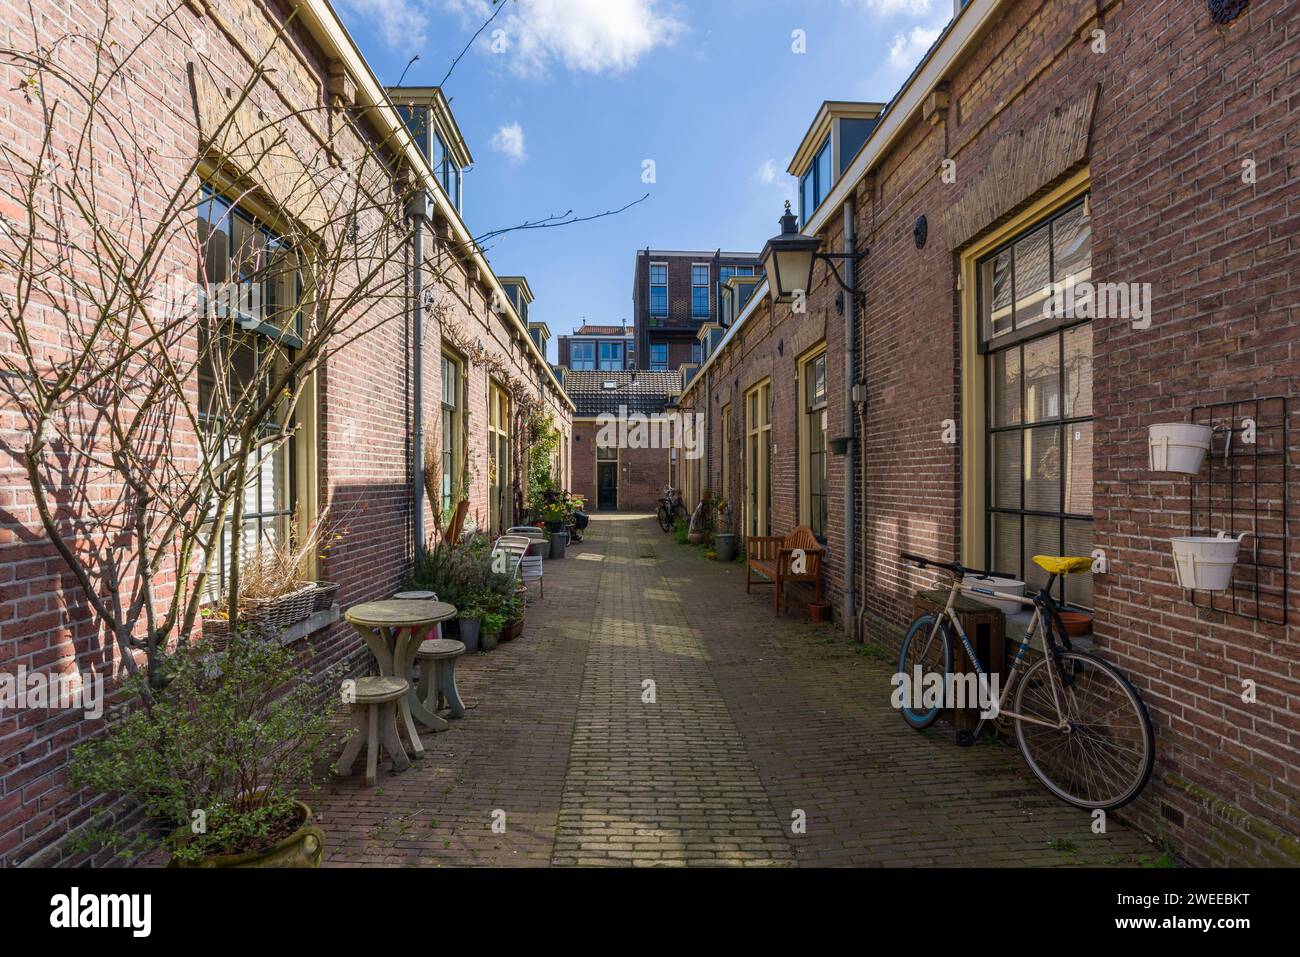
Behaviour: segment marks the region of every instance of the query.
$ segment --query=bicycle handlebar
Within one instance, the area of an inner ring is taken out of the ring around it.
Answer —
[[[945,570],[960,578],[969,576],[983,578],[1004,578],[1016,581],[1017,576],[1010,573],[970,568],[957,563],[949,563],[937,561],[921,556],[910,553],[900,553],[900,558],[921,568],[931,567]]]

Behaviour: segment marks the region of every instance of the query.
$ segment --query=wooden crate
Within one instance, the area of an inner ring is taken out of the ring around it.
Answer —
[[[988,674],[999,675],[999,690],[1006,677],[1006,620],[1003,611],[959,594],[953,609]],[[913,604],[913,617],[942,611],[948,601],[949,589],[934,589],[915,593]],[[979,710],[976,706],[960,709],[947,709],[947,715],[957,730],[973,730],[979,721]],[[974,667],[967,655],[959,637],[954,633],[952,668],[955,673],[974,672]]]

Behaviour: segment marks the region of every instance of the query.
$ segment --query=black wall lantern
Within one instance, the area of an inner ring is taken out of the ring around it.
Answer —
[[[925,215],[921,215],[916,221],[914,225],[914,241],[917,249],[923,249],[927,241],[928,235],[928,221]]]
[[[1226,24],[1236,19],[1248,6],[1249,0],[1208,0],[1208,7],[1213,20],[1219,24]]]
[[[856,290],[842,279],[835,265],[835,260],[847,260],[854,264],[859,256],[855,253],[824,253],[818,251],[821,243],[818,238],[805,235],[798,231],[798,222],[787,199],[784,214],[780,219],[781,233],[767,241],[761,255],[769,285],[769,293],[774,303],[790,303],[800,296],[805,296],[812,287],[812,275],[814,264],[819,259],[827,262],[837,281],[843,289],[851,294],[856,294]]]

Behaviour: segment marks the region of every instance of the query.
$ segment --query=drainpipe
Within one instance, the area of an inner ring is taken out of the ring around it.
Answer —
[[[844,433],[848,439],[845,462],[844,501],[845,554],[844,567],[844,607],[842,619],[852,639],[857,639],[856,592],[855,585],[857,542],[855,529],[856,523],[856,484],[854,480],[854,467],[857,444],[853,396],[855,377],[856,327],[856,295],[846,292],[843,296],[845,305],[844,312],[845,332]],[[844,253],[855,253],[854,213],[855,204],[851,194],[846,200],[843,207]],[[850,258],[845,260],[849,274],[848,285],[856,287],[857,281],[856,261]]]
[[[407,208],[407,215],[413,224],[411,233],[413,272],[411,285],[412,295],[411,313],[412,317],[413,380],[412,411],[413,424],[412,447],[413,467],[412,474],[413,532],[415,549],[421,549],[425,543],[423,470],[424,466],[423,371],[423,289],[424,227],[431,214],[431,198],[427,192],[421,190],[411,200]]]
[[[703,482],[708,489],[714,493],[714,498],[719,497],[712,481],[712,415],[713,401],[711,384],[713,375],[713,371],[711,367],[706,373],[706,377],[704,385],[705,423],[704,456],[705,462]]]

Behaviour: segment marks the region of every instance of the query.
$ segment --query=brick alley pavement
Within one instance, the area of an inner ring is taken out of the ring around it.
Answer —
[[[461,658],[457,676],[469,712],[447,732],[423,737],[429,755],[400,776],[381,772],[378,786],[367,790],[358,778],[329,782],[312,799],[327,835],[329,865],[1036,865],[1133,865],[1154,860],[1159,852],[1112,817],[1105,835],[1092,834],[1090,816],[1054,800],[1024,769],[1016,749],[991,741],[960,750],[944,723],[921,735],[906,727],[889,703],[891,666],[824,625],[813,625],[794,601],[787,618],[773,619],[767,589],[746,597],[743,566],[712,563],[698,549],[678,545],[648,517],[594,517],[587,539],[562,561],[546,563],[546,597],[529,607],[524,636],[488,654]]]

